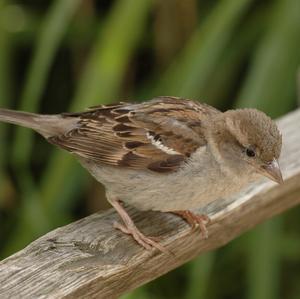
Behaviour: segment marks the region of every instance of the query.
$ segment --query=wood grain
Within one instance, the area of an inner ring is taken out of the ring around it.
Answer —
[[[264,179],[254,184],[234,198],[209,205],[205,210],[210,216],[212,220],[208,227],[209,235],[208,240],[202,240],[200,232],[191,233],[189,226],[179,218],[174,215],[166,213],[142,212],[129,208],[130,213],[140,229],[148,235],[158,236],[162,237],[162,242],[174,255],[163,254],[155,250],[149,252],[142,249],[131,238],[111,228],[113,221],[119,219],[115,212],[110,210],[105,213],[97,213],[61,228],[54,230],[35,241],[19,252],[0,262],[0,298],[117,298],[122,294],[150,281],[179,266],[202,253],[222,246],[259,223],[294,206],[300,202],[300,109],[287,115],[278,121],[283,137],[283,151],[280,163],[282,168],[285,181],[284,185],[278,185]]]

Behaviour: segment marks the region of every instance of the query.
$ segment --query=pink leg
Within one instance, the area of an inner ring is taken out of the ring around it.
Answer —
[[[184,219],[187,223],[191,225],[193,231],[194,230],[199,226],[202,234],[205,239],[209,238],[208,237],[208,232],[206,226],[210,221],[210,218],[206,215],[199,215],[195,214],[188,210],[184,210],[182,211],[173,211],[172,213],[177,215]]]
[[[124,224],[119,223],[115,221],[114,226],[115,228],[120,230],[124,233],[128,234],[132,236],[136,242],[146,249],[151,251],[152,247],[153,247],[161,251],[161,252],[170,254],[170,251],[168,250],[163,246],[158,243],[157,242],[158,238],[151,237],[147,237],[138,230],[133,221],[124,208],[119,200],[110,198],[109,200],[112,205],[118,213],[122,220],[123,220]]]

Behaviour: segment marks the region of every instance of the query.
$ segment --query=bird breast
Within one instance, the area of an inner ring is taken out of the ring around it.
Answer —
[[[92,162],[80,161],[98,181],[105,185],[108,198],[113,197],[118,199],[141,210],[170,211],[195,209],[203,207],[211,202],[225,197],[240,190],[247,181],[242,178],[236,178],[224,171],[205,147],[202,147],[183,165],[181,169],[175,172],[167,174],[162,174],[156,173],[146,170],[145,171],[128,169],[122,169],[109,166],[98,165]]]

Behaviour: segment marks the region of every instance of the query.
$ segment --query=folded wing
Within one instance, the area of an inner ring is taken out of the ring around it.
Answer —
[[[202,123],[203,119],[209,115],[221,112],[213,108],[190,100],[185,100],[172,97],[160,97],[142,104],[132,104],[122,103],[114,105],[94,107],[84,113],[66,114],[65,117],[79,118],[76,126],[64,134],[50,137],[49,141],[79,156],[102,164],[125,167],[133,169],[146,169],[163,173],[176,171],[188,157],[200,147],[206,145]]]

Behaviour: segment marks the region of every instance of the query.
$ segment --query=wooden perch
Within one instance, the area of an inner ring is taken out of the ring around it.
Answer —
[[[138,227],[147,235],[160,236],[164,245],[173,252],[174,256],[162,253],[155,250],[149,252],[143,249],[134,242],[132,238],[121,233],[112,227],[112,222],[119,219],[117,215],[112,209],[104,213],[97,213],[66,226],[55,230],[38,239],[19,252],[4,260],[0,264],[0,298],[116,298],[122,294],[150,281],[179,266],[204,252],[220,247],[261,222],[294,206],[300,202],[300,109],[277,121],[283,135],[283,153],[280,161],[285,181],[284,185],[277,185],[265,179],[255,183],[235,198],[218,203],[212,204],[205,209],[213,221],[208,226],[209,236],[208,240],[202,240],[199,230],[191,233],[190,227],[182,220],[174,215],[168,213],[140,212],[130,208],[128,209]]]

